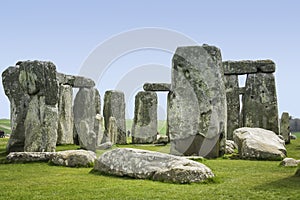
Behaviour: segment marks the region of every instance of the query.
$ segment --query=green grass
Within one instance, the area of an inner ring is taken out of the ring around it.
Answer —
[[[0,119],[0,130],[2,130],[6,133],[4,134],[10,134],[11,132],[10,124],[10,120],[6,119]]]
[[[1,189],[0,194],[0,199],[108,199],[299,199],[300,177],[294,176],[296,168],[286,168],[278,166],[280,162],[263,161],[233,160],[218,158],[220,159],[204,160],[203,163],[212,169],[216,176],[213,180],[205,183],[184,185],[163,183],[147,180],[143,180],[97,175],[90,173],[92,168],[68,168],[48,165],[47,163],[5,164],[0,164]],[[136,145],[118,145],[122,148],[127,147],[163,152],[167,153],[169,150],[169,146],[158,146],[148,145],[144,146]],[[300,159],[300,139],[292,140],[291,144],[287,145],[288,153],[292,155],[297,159]],[[5,146],[8,140],[9,139],[0,139],[0,158],[5,159]],[[57,150],[76,149],[80,147],[73,145],[63,145],[57,147]],[[97,156],[101,155],[104,151],[97,151]]]
[[[287,167],[289,168],[280,167],[278,161],[262,161],[234,160],[219,158],[210,160],[204,159],[202,162],[213,170],[216,176],[213,180],[198,184],[190,184],[184,185],[163,183],[146,180],[142,180],[101,175],[97,175],[90,173],[93,168],[69,168],[49,165],[48,163],[4,164],[0,164],[0,176],[1,184],[0,199],[74,199],[184,199],[300,199],[300,177],[295,176],[296,168]],[[169,153],[171,146],[137,145],[129,144],[131,145],[117,145],[112,148],[123,148],[127,147]],[[299,138],[296,140],[291,140],[291,144],[286,146],[289,157],[300,159],[300,133],[294,133]],[[6,138],[0,140],[0,163],[5,163],[5,149],[8,139]],[[79,149],[78,145],[62,145],[57,147],[57,151],[73,149]],[[10,125],[8,120],[0,120],[0,124]],[[126,120],[127,128],[132,126],[132,120]],[[96,152],[98,157],[106,151],[102,150]],[[158,131],[163,134],[166,130],[163,128]],[[164,121],[158,123],[164,124]]]

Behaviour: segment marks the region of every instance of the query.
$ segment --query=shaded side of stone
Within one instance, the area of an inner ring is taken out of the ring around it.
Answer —
[[[225,152],[225,143],[227,124],[227,112],[226,97],[224,81],[224,72],[222,66],[221,53],[219,49],[213,46],[203,45],[204,46],[178,47],[173,58],[172,75],[172,92],[169,97],[168,127],[171,141],[171,153],[177,155],[197,155],[209,157],[217,157],[221,155]]]
[[[171,91],[171,84],[167,83],[146,83],[143,85],[143,89],[146,91],[156,91],[160,92],[167,91]]]
[[[58,126],[58,133],[57,144],[72,144],[74,143],[73,138],[73,129],[74,123],[73,118],[74,120],[73,113],[73,90],[71,86],[69,85],[60,85],[59,90],[59,96],[58,111],[59,115]]]
[[[289,113],[285,112],[283,112],[281,116],[280,125],[280,135],[284,137],[283,138],[286,144],[289,144],[290,142],[290,133],[289,118],[290,118]]]
[[[227,104],[227,139],[232,141],[233,137],[233,131],[238,128],[239,128],[239,123],[240,115],[239,117],[240,109],[239,90],[238,76],[236,75],[225,75],[226,98]]]
[[[248,74],[246,80],[245,93],[243,96],[243,106],[242,110],[243,120],[243,126],[248,127],[256,127],[263,128],[272,131],[279,135],[278,112],[277,98],[276,91],[275,78],[273,74],[269,73],[258,73],[256,74]]]
[[[10,101],[10,115],[11,127],[12,131],[7,145],[6,152],[24,152],[25,133],[24,120],[25,120],[30,100],[30,96],[28,94],[24,93],[22,88],[19,82],[19,68],[15,67],[8,67],[2,74],[2,81],[5,93],[8,97]]]
[[[157,136],[157,94],[154,92],[147,92],[141,91],[136,95],[135,100],[135,107],[134,118],[132,128],[132,142],[135,144],[141,144],[152,143],[156,140]]]
[[[117,144],[125,144],[127,143],[126,138],[126,131],[125,110],[125,97],[123,92],[119,91],[110,90],[105,92],[103,113],[106,133],[107,134],[108,133],[109,125],[109,118],[111,117],[115,117],[117,124],[117,130],[118,128],[117,135]]]

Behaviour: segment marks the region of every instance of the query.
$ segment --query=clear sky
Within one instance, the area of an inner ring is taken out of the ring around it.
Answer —
[[[298,82],[300,75],[299,59],[300,55],[300,1],[228,1],[174,1],[169,0],[161,1],[157,0],[145,1],[140,0],[116,1],[60,1],[56,0],[46,1],[33,0],[21,1],[0,1],[0,65],[1,73],[9,66],[13,66],[18,60],[48,60],[56,64],[58,71],[70,74],[79,74],[89,56],[100,46],[107,41],[121,34],[135,30],[152,27],[177,32],[192,39],[200,44],[204,43],[214,45],[220,48],[222,52],[223,60],[264,59],[272,59],[277,64],[276,79],[280,116],[283,111],[288,111],[293,117],[300,117],[299,101],[300,97]],[[123,88],[119,85],[129,84],[133,78],[140,81],[138,85],[125,95],[129,97],[128,107],[130,119],[133,111],[132,105],[133,93],[139,90],[142,82],[153,80],[157,81],[153,72],[161,73],[166,80],[171,79],[167,69],[171,66],[172,52],[164,51],[157,48],[138,51],[133,51],[118,57],[111,63],[104,76],[96,81],[102,97],[106,89]],[[3,91],[2,82],[0,88],[0,118],[9,118],[9,102]],[[131,37],[129,43],[136,42]],[[150,35],[149,40],[157,36]],[[107,54],[99,55],[101,59]],[[162,104],[160,112],[164,109]],[[114,49],[119,48],[115,44]],[[132,76],[137,74],[142,76]]]

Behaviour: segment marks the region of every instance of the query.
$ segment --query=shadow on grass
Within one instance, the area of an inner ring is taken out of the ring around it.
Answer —
[[[261,185],[255,187],[254,189],[256,190],[273,191],[278,189],[282,190],[283,189],[287,191],[299,191],[300,185],[300,176],[298,176],[294,175],[283,179],[280,179],[276,181],[271,182]]]

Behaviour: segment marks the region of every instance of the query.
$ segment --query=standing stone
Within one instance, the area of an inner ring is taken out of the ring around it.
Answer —
[[[77,140],[81,147],[88,150],[95,151],[98,139],[99,133],[99,120],[96,119],[96,115],[100,113],[100,96],[98,90],[94,88],[80,88],[75,98],[73,110],[74,114],[74,133],[75,141]]]
[[[104,136],[102,128],[103,128],[103,116],[102,116],[99,114],[97,114],[96,117],[96,123],[100,124],[98,125],[98,130],[94,130],[99,134],[96,136],[97,140],[97,142],[96,140],[97,146],[98,146],[102,144],[102,141]],[[97,129],[97,126],[95,126],[96,127]]]
[[[56,76],[56,68],[54,64],[50,62],[32,61],[18,62],[19,68],[19,83],[23,89],[23,93],[30,95],[30,100],[27,113],[24,122],[24,132],[25,134],[24,151],[33,152],[51,152],[55,151],[56,147],[58,123],[58,84]]]
[[[6,150],[9,154],[9,152],[23,152],[24,150],[25,135],[24,132],[25,130],[24,123],[26,116],[30,99],[30,96],[26,93],[24,93],[22,88],[19,82],[19,76],[20,72],[18,67],[8,67],[2,74],[2,80],[5,93],[8,97],[10,101],[10,107],[11,115],[10,113],[11,127],[12,131],[7,146]]]
[[[290,134],[289,121],[289,117],[290,119],[289,113],[285,112],[283,112],[281,117],[280,126],[280,135],[284,137],[283,138],[286,144],[289,144],[290,142]]]
[[[245,93],[243,96],[243,106],[242,110],[243,116],[243,126],[248,127],[256,127],[265,129],[270,130],[279,135],[278,115],[278,111],[276,90],[275,79],[273,73],[260,73],[260,72],[256,74],[248,74],[247,76],[245,88]]]
[[[115,144],[116,144],[117,140],[117,123],[115,117],[110,117],[109,119],[109,123],[108,136],[112,145]]]
[[[71,86],[69,85],[60,85],[59,90],[59,97],[58,110],[59,114],[58,127],[58,135],[57,144],[72,144],[74,143],[73,138],[73,128],[74,124],[73,119],[73,109],[72,105],[73,99],[73,90]]]
[[[225,75],[226,98],[227,104],[227,139],[229,140],[233,140],[233,131],[238,128],[239,128],[239,120],[240,106],[239,93],[239,89],[238,76],[236,75]]]
[[[127,143],[126,138],[126,131],[125,110],[125,97],[123,92],[119,91],[110,90],[105,92],[104,103],[103,113],[105,126],[106,135],[108,134],[109,124],[109,118],[111,117],[115,117],[117,124],[117,139],[116,143],[119,144],[125,144]]]
[[[202,46],[178,47],[173,58],[172,75],[172,92],[169,99],[169,105],[168,122],[171,145],[171,154],[180,155],[196,155],[208,157],[218,157],[225,153],[225,143],[227,123],[227,118],[226,97],[224,81],[224,73],[222,67],[222,62],[221,53],[219,49],[213,46],[204,45]]]
[[[157,136],[157,94],[154,92],[147,92],[141,91],[136,95],[135,100],[135,107],[134,118],[132,128],[132,143],[139,144],[152,143],[156,140]]]

